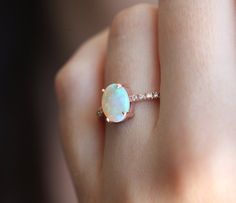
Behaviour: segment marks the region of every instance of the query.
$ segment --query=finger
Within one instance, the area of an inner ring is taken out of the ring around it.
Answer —
[[[148,5],[142,4],[130,8],[120,13],[113,22],[110,34],[106,72],[106,85],[113,83],[119,83],[127,85],[133,93],[144,93],[159,89],[160,82],[159,77],[157,42],[157,7]],[[134,118],[118,124],[108,124],[106,128],[105,158],[104,162],[106,174],[111,174],[116,171],[121,177],[124,172],[133,171],[132,177],[135,173],[134,168],[140,163],[140,160],[134,160],[141,156],[144,156],[145,149],[152,136],[152,132],[158,117],[159,105],[157,101],[153,102],[145,102],[136,104],[135,113]],[[118,178],[118,181],[127,181],[125,176]],[[108,177],[106,181],[110,181]]]
[[[218,0],[199,1],[189,0],[188,1],[180,0],[173,1],[167,0],[160,0],[160,14],[159,18],[160,30],[160,59],[162,71],[162,76],[160,122],[159,150],[161,154],[168,158],[168,162],[180,169],[183,173],[197,171],[196,163],[201,162],[201,167],[206,166],[215,156],[220,151],[229,155],[232,153],[232,147],[224,147],[231,146],[232,139],[236,129],[232,125],[236,120],[235,113],[236,90],[235,77],[236,77],[235,21],[235,1],[231,0],[222,1]],[[193,170],[186,170],[186,167],[192,167]],[[203,173],[207,173],[207,166]]]
[[[103,87],[103,71],[108,31],[105,31],[86,42],[72,58],[59,73],[56,80],[57,92],[60,104],[62,133],[62,140],[66,157],[73,177],[79,193],[82,193],[84,198],[95,198],[96,191],[98,188],[99,177],[103,152],[104,131],[104,127],[95,115],[100,103],[99,97],[101,92],[97,91]],[[86,203],[88,200],[84,199]]]

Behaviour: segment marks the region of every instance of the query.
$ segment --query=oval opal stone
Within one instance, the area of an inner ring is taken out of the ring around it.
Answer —
[[[119,122],[123,121],[126,117],[125,113],[128,113],[130,110],[130,102],[128,93],[125,88],[121,86],[118,84],[110,84],[105,90],[102,97],[102,108],[105,115],[109,120],[109,121],[118,123]]]

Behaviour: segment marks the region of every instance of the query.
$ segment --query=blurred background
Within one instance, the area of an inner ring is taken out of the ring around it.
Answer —
[[[134,0],[25,0],[19,1],[15,0],[1,0],[0,37],[0,91],[1,95],[0,106],[0,139],[0,203],[78,203],[73,187],[64,159],[60,144],[57,119],[57,106],[54,88],[54,77],[56,73],[76,50],[82,42],[111,23],[112,18],[119,10],[139,2],[157,3],[157,0],[142,1]]]

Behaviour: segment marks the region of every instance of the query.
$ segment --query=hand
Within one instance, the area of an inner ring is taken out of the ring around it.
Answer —
[[[126,9],[116,16],[110,29],[95,36],[83,45],[58,74],[56,80],[57,91],[60,105],[62,133],[62,140],[67,161],[73,178],[80,202],[85,203],[155,203],[209,203],[236,202],[236,161],[235,157],[236,129],[236,51],[235,1],[231,0],[222,1],[218,0],[186,0],[161,0],[158,8],[154,6],[143,4]],[[122,123],[116,124],[107,124],[96,117],[96,112],[101,102],[101,89],[114,82],[128,85],[133,92],[140,93],[152,90],[160,90],[161,94],[160,102],[145,102],[136,104],[135,117]]]

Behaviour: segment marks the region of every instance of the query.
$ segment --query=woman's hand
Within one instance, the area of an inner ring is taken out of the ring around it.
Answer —
[[[61,115],[62,140],[66,157],[75,185],[81,203],[155,203],[211,203],[236,203],[236,146],[236,25],[235,0],[174,0],[161,0],[158,8],[154,6],[143,4],[126,9],[115,17],[110,29],[97,35],[84,44],[62,69],[57,76],[56,83]],[[160,102],[146,102],[137,104],[134,118],[119,124],[107,124],[96,117],[96,112],[101,102],[101,89],[114,82],[128,85],[133,92],[141,93],[153,90],[160,90],[161,94]]]

